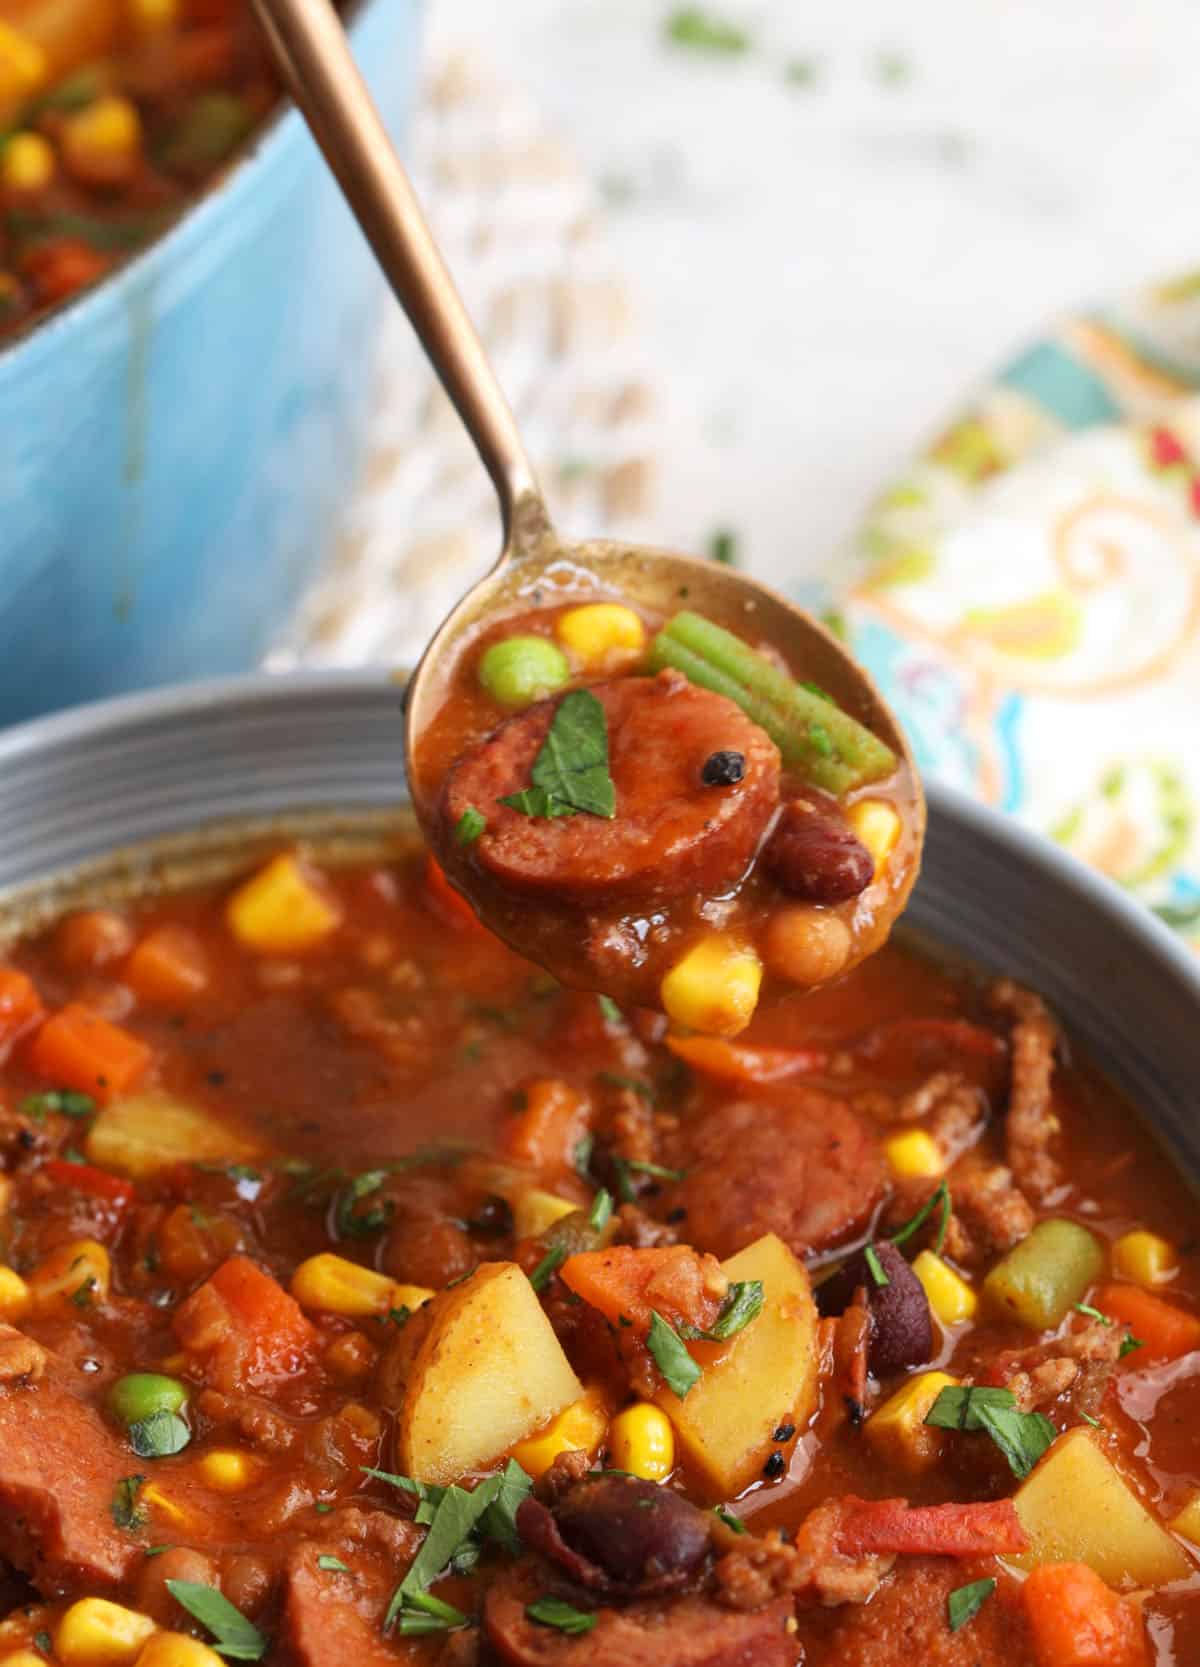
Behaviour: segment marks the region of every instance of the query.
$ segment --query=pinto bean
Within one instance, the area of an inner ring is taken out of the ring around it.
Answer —
[[[838,1314],[851,1304],[857,1289],[865,1290],[872,1319],[872,1335],[868,1356],[869,1369],[877,1375],[925,1363],[933,1354],[933,1331],[928,1299],[919,1281],[897,1246],[883,1239],[870,1247],[887,1283],[881,1284],[869,1264],[865,1250],[852,1257],[842,1270],[816,1290],[817,1304],[822,1314]]]
[[[812,903],[833,904],[858,896],[870,883],[874,870],[874,860],[842,816],[835,800],[828,795],[814,791],[785,803],[763,853],[765,867],[783,891]]]

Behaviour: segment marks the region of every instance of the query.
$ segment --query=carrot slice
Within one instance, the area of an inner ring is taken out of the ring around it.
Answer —
[[[213,1386],[226,1390],[269,1388],[306,1367],[315,1348],[318,1336],[295,1300],[278,1282],[245,1256],[231,1256],[184,1303],[175,1317],[175,1330],[184,1348],[206,1356],[206,1371]]]
[[[41,1173],[58,1186],[79,1192],[122,1210],[134,1201],[135,1189],[131,1184],[95,1166],[54,1159],[42,1165]]]
[[[562,1079],[544,1078],[527,1083],[523,1090],[524,1101],[522,1109],[505,1127],[503,1141],[506,1152],[518,1161],[543,1172],[574,1169],[574,1152],[587,1131],[587,1101]]]
[[[721,1080],[753,1084],[768,1084],[793,1075],[820,1072],[827,1067],[829,1055],[824,1049],[780,1049],[749,1046],[711,1037],[686,1037],[666,1036],[666,1046],[675,1056],[705,1074]]]
[[[1089,1566],[1077,1563],[1047,1564],[1033,1570],[1024,1584],[1022,1595],[1039,1667],[1149,1667],[1144,1622],[1137,1605],[1113,1592]]]
[[[559,1273],[567,1287],[615,1325],[631,1329],[640,1336],[648,1330],[652,1310],[673,1322],[685,1321],[703,1330],[712,1324],[720,1308],[720,1299],[709,1288],[719,1267],[714,1258],[705,1256],[685,1246],[639,1248],[615,1245],[607,1250],[577,1253],[564,1262]]]
[[[137,1037],[112,1024],[80,1003],[70,1003],[46,1021],[28,1048],[27,1059],[32,1070],[56,1085],[87,1093],[103,1103],[131,1088],[147,1069],[153,1056],[151,1048]]]
[[[0,1049],[19,1039],[43,1014],[44,1008],[39,995],[31,979],[15,968],[0,967]]]
[[[184,1001],[202,992],[208,984],[209,969],[202,945],[196,935],[186,927],[168,923],[151,930],[135,947],[124,968],[124,979],[140,998],[148,1002],[165,1003]]]
[[[969,1556],[1018,1553],[1026,1549],[1029,1543],[1011,1500],[910,1507],[904,1499],[864,1500],[850,1497],[843,1501],[847,1513],[837,1536],[839,1549],[847,1555],[872,1554]]]
[[[1094,1297],[1094,1304],[1101,1312],[1126,1326],[1142,1346],[1126,1358],[1135,1367],[1153,1362],[1174,1359],[1200,1348],[1200,1317],[1136,1286],[1125,1284],[1111,1284],[1102,1288]]]

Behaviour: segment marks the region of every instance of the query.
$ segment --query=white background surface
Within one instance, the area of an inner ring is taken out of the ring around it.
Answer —
[[[568,142],[608,201],[611,250],[631,283],[641,334],[660,396],[662,483],[653,532],[666,543],[701,548],[716,525],[732,525],[756,570],[790,577],[824,570],[873,491],[986,370],[1064,308],[1200,262],[1200,206],[1194,188],[1200,145],[1200,9],[1195,0],[793,0],[721,0],[711,10],[747,26],[753,46],[740,58],[708,55],[666,44],[662,27],[673,6],[646,0],[432,0],[430,53],[469,44],[530,93],[549,127]],[[802,86],[787,82],[785,66],[799,59],[811,77]]]

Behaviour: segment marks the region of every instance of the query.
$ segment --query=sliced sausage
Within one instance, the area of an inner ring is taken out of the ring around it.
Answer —
[[[382,1634],[381,1626],[391,1595],[402,1575],[382,1561],[357,1552],[351,1559],[336,1542],[325,1546],[306,1542],[290,1553],[286,1573],[285,1624],[297,1667],[397,1667],[398,1653]],[[320,1569],[319,1556],[338,1556],[348,1571]]]
[[[79,1587],[110,1587],[123,1583],[143,1554],[135,1537],[118,1529],[110,1512],[118,1482],[138,1466],[129,1450],[122,1446],[97,1413],[49,1374],[33,1386],[0,1390],[0,1557],[24,1572],[44,1596],[52,1597]]]
[[[835,904],[857,896],[869,885],[874,873],[874,859],[847,823],[832,796],[814,790],[804,796],[786,801],[763,852],[763,864],[782,890],[814,904]]]
[[[688,1172],[681,1183],[663,1192],[664,1208],[686,1208],[686,1230],[692,1244],[724,1259],[769,1231],[776,1233],[801,1257],[847,1242],[866,1226],[885,1189],[885,1170],[876,1140],[866,1122],[841,1100],[814,1090],[793,1089],[769,1099],[715,1106],[682,1128],[674,1161]]]
[[[978,1667],[982,1663],[1025,1663],[1033,1660],[1033,1648],[1015,1580],[1002,1576],[995,1592],[968,1623],[952,1634],[946,1622],[948,1593],[976,1579],[998,1574],[992,1558],[966,1568],[960,1560],[941,1558],[903,1560],[869,1604],[849,1608],[830,1640],[830,1660],[842,1667],[894,1667],[901,1662],[928,1667]]]
[[[666,670],[654,678],[626,678],[596,685],[591,690],[604,708],[608,727],[609,767],[616,792],[616,815],[611,819],[587,813],[546,817],[526,815],[498,801],[530,786],[531,771],[560,702],[543,701],[507,721],[451,769],[442,797],[447,847],[453,849],[453,830],[470,807],[486,817],[486,828],[470,848],[471,860],[506,889],[582,904],[611,899],[646,902],[689,888],[709,893],[737,880],[749,865],[778,802],[780,757],[774,743],[730,700],[693,685],[677,673]],[[745,761],[740,781],[707,786],[703,772],[708,758],[721,751],[737,751]]]
[[[794,1667],[800,1652],[786,1625],[794,1612],[791,1598],[782,1598],[754,1612],[730,1611],[701,1596],[639,1602],[620,1608],[598,1607],[577,1589],[543,1578],[538,1566],[526,1560],[501,1577],[489,1588],[484,1609],[484,1633],[499,1659],[510,1667]],[[596,1613],[596,1625],[586,1633],[571,1635],[529,1619],[526,1606],[549,1594]]]

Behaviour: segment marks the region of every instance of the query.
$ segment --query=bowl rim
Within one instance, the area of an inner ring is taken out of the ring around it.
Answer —
[[[401,699],[405,675],[384,666],[348,669],[304,669],[277,673],[257,672],[142,691],[87,703],[0,730],[0,773],[22,759],[113,732],[159,727],[177,717],[317,698],[324,691],[371,696],[388,692]],[[1044,835],[943,783],[925,782],[931,818],[954,823],[1006,850],[1016,862],[1032,867],[1075,898],[1084,907],[1100,912],[1142,942],[1200,1003],[1200,958],[1161,920],[1117,884]]]
[[[70,333],[87,331],[96,319],[101,321],[118,304],[125,282],[133,283],[142,275],[152,279],[158,267],[172,260],[177,245],[192,246],[204,240],[210,221],[223,209],[225,202],[253,189],[253,179],[290,146],[305,125],[288,93],[281,92],[278,102],[217,173],[195,193],[187,197],[162,228],[148,242],[125,253],[99,279],[30,318],[0,342],[0,375],[26,352],[31,359],[70,345]],[[347,26],[352,39],[368,14],[386,0],[349,0]]]

